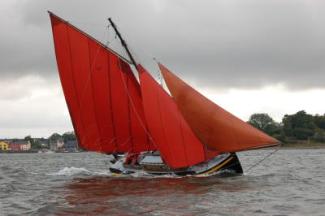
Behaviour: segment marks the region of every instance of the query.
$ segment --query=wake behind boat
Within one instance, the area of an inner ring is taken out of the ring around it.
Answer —
[[[142,65],[137,63],[129,50],[127,45],[111,19],[109,20],[129,58],[124,57],[66,21],[50,12],[57,64],[63,90],[75,132],[80,146],[84,150],[116,155],[121,154],[126,155],[116,160],[110,169],[113,173],[128,174],[139,171],[154,175],[166,174],[204,176],[225,173],[243,174],[243,170],[235,152],[278,145],[278,141],[253,127],[228,112],[202,95],[174,74],[162,64],[158,64],[170,94],[158,83]]]

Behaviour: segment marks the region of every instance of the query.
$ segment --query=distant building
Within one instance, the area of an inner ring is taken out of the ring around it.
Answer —
[[[20,144],[16,143],[11,143],[13,142],[9,143],[10,149],[12,151],[21,151],[21,149]]]
[[[66,141],[64,144],[64,150],[70,152],[76,152],[78,149],[78,144],[76,140],[72,140],[70,141]]]
[[[9,145],[9,143],[5,141],[0,141],[0,151],[6,151],[10,150]]]
[[[9,143],[9,147],[11,151],[29,151],[31,148],[31,143],[29,141],[23,140],[14,140]]]
[[[60,151],[62,150],[64,146],[64,142],[63,139],[59,139],[55,141],[50,141],[50,150],[55,151]]]

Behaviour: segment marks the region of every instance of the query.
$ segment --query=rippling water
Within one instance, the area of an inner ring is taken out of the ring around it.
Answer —
[[[56,154],[0,154],[0,215],[159,215],[316,215],[325,215],[325,149],[316,150],[281,150],[243,176],[223,178],[211,177],[207,178],[172,178],[164,177],[158,178],[138,177],[119,178],[110,176],[108,169],[108,156],[92,153]],[[238,155],[245,170],[270,152],[265,150],[245,152]]]

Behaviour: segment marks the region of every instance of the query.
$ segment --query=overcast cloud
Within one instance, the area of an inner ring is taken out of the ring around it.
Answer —
[[[183,78],[200,88],[223,91],[231,89],[262,89],[267,86],[281,86],[286,91],[301,92],[313,89],[325,89],[325,2],[305,0],[271,0],[267,1],[255,0],[205,0],[201,1],[191,0],[120,0],[116,1],[100,0],[95,1],[73,0],[1,0],[0,5],[0,24],[1,28],[0,39],[0,85],[5,86],[0,93],[0,111],[4,112],[7,106],[15,110],[20,102],[30,99],[25,105],[25,112],[8,113],[0,121],[13,127],[12,122],[19,118],[24,119],[24,128],[38,127],[51,129],[62,127],[62,131],[71,126],[67,114],[59,84],[53,46],[52,34],[47,9],[52,11],[105,43],[109,39],[118,51],[122,52],[112,34],[106,31],[107,18],[112,17],[124,35],[138,60],[150,69],[153,74],[157,74],[157,70],[151,57],[155,57]],[[54,106],[57,111],[61,110],[64,114],[43,119],[44,125],[33,124],[44,117],[37,116],[37,113],[53,112]],[[33,113],[29,119],[21,117]],[[37,105],[29,106],[30,102]],[[50,96],[53,101],[47,101]],[[55,124],[54,118],[59,119]]]
[[[145,61],[154,56],[178,73],[196,80],[201,85],[209,85],[221,87],[233,87],[252,88],[274,83],[283,83],[292,88],[308,88],[325,87],[325,41],[325,3],[321,1],[278,0],[262,1],[258,0],[190,1],[169,0],[165,1],[154,0],[138,1],[84,1],[76,0],[66,1],[34,0],[9,3],[6,9],[2,9],[0,24],[5,27],[0,36],[0,72],[3,77],[21,76],[33,73],[43,76],[56,76],[55,60],[53,53],[53,44],[49,20],[46,10],[50,10],[68,20],[104,41],[105,27],[109,16],[114,19],[127,38],[136,55]]]

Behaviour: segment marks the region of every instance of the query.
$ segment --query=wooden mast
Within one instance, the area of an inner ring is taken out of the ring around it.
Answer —
[[[138,69],[137,64],[128,47],[125,41],[122,37],[115,24],[112,20],[113,19],[109,18],[108,19],[110,23],[117,35],[120,40],[122,45],[125,49],[132,63],[138,71]]]

